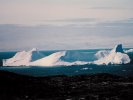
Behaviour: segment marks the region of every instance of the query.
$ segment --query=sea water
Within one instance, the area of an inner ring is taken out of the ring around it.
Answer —
[[[131,60],[131,63],[127,64],[115,65],[97,65],[91,64],[81,65],[63,66],[55,66],[51,67],[41,66],[21,66],[15,67],[17,66],[12,66],[8,67],[2,66],[2,59],[6,59],[10,58],[14,56],[16,52],[0,52],[0,66],[1,64],[0,70],[4,70],[17,73],[20,74],[34,76],[41,76],[58,75],[71,75],[88,74],[105,73],[115,74],[123,76],[133,76],[133,63],[132,61],[133,57],[133,53],[130,53],[128,54]],[[65,57],[66,60],[70,62],[77,60],[84,61],[90,61],[94,59],[94,55],[100,49],[97,49],[93,50],[69,50],[69,54],[70,53],[68,57]],[[47,56],[55,52],[57,52],[57,50],[55,51],[39,51],[42,53],[46,56]],[[91,57],[92,55],[93,57]]]

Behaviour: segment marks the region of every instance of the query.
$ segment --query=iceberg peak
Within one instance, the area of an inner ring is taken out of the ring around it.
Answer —
[[[29,51],[33,52],[34,51],[38,51],[38,49],[37,48],[33,48]]]
[[[112,52],[117,52],[124,53],[122,46],[122,44],[120,44],[116,45],[113,49]]]
[[[61,52],[57,52],[43,58],[30,63],[30,65],[37,66],[52,66],[57,65],[55,64],[61,61],[61,57],[65,56],[66,55],[66,51],[59,51]]]

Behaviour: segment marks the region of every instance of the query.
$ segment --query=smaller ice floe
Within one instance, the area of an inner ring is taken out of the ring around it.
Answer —
[[[123,49],[122,48],[122,44],[119,44],[115,46],[114,49],[112,49],[108,55],[95,61],[94,60],[94,64],[99,64],[97,65],[106,64],[104,65],[113,64],[125,64],[130,63],[130,59],[128,55],[124,53]]]
[[[125,53],[133,53],[133,49],[128,49],[130,50],[125,50]]]
[[[88,70],[90,68],[87,67],[85,67],[80,70]]]
[[[18,52],[11,58],[7,59],[3,59],[3,66],[25,66],[29,65],[30,62],[37,60],[45,56],[41,53],[35,48],[31,49],[33,50],[28,51],[24,51]]]
[[[93,70],[93,68],[89,68],[89,70]]]
[[[127,70],[122,70],[124,72]]]
[[[78,73],[80,71],[76,70],[75,73]]]
[[[29,66],[62,66],[60,65],[66,66],[77,65],[81,65],[88,64],[88,62],[79,61],[71,62],[67,62],[62,60],[62,58],[66,56],[66,52],[68,51],[59,51],[61,52],[57,52],[50,55],[41,59],[35,61],[30,63]]]
[[[85,68],[80,69],[83,70],[92,70],[94,68],[83,67]]]
[[[106,57],[110,52],[110,50],[102,50],[98,51],[95,55],[96,58],[98,59]]]

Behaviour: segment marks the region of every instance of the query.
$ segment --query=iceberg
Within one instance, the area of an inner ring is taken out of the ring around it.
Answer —
[[[6,59],[3,60],[3,66],[45,66],[43,67],[52,66],[68,66],[77,65],[94,64],[101,65],[106,64],[104,65],[113,64],[125,64],[130,63],[130,59],[128,55],[123,51],[122,46],[121,44],[117,44],[112,50],[106,50],[98,51],[94,56],[94,53],[84,53],[64,51],[59,51],[54,53],[47,56],[45,56],[41,53],[35,48],[31,49],[33,50],[27,51],[17,52],[12,58]],[[88,59],[89,58],[91,59]]]
[[[125,53],[133,53],[133,49],[128,49],[130,50],[125,50]]]
[[[130,63],[130,59],[128,55],[124,53],[123,49],[122,48],[122,44],[119,44],[117,45],[112,49],[108,55],[99,59],[95,61],[94,60],[94,64],[100,65],[103,64],[107,65],[110,64],[125,64]]]
[[[40,59],[44,57],[45,56],[41,53],[35,48],[34,48],[31,50],[26,52],[26,51],[17,52],[12,58],[7,59],[3,59],[3,66],[25,66],[29,65],[30,62]]]
[[[67,51],[59,51],[61,52],[57,52],[50,55],[41,59],[35,61],[30,63],[29,66],[59,66],[63,65],[64,66],[79,65],[87,64],[87,62],[80,61],[70,62],[63,61],[62,58],[65,58],[63,57],[67,56]]]

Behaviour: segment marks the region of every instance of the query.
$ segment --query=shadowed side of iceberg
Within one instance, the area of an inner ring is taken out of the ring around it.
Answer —
[[[122,44],[119,44],[117,45],[113,48],[111,52],[115,52],[118,53],[116,52],[124,53],[124,51],[122,47]]]

